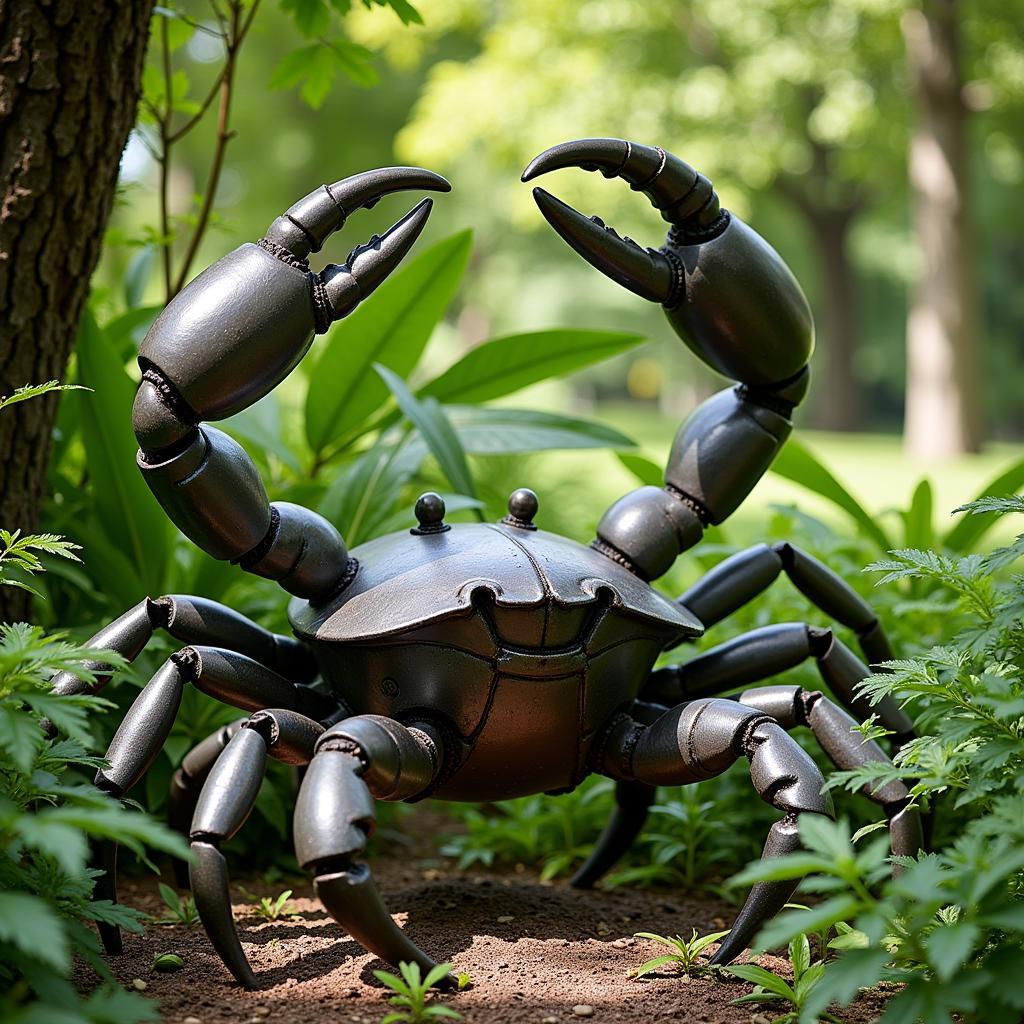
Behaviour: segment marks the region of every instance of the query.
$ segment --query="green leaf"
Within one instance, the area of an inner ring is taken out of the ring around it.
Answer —
[[[127,604],[139,599],[144,593],[161,593],[169,550],[170,524],[151,493],[136,465],[137,444],[130,428],[132,408],[136,389],[105,334],[97,325],[91,310],[87,306],[80,325],[76,350],[80,382],[97,392],[82,408],[82,431],[97,514],[97,525],[112,547],[122,550],[131,566],[134,577],[122,581],[116,592],[122,603]]]
[[[290,15],[296,27],[302,35],[308,38],[314,38],[324,34],[330,29],[330,12],[324,0],[281,0],[280,5],[281,9]]]
[[[334,325],[325,338],[311,378],[305,406],[306,435],[313,452],[321,453],[327,446],[353,432],[387,400],[388,390],[372,370],[377,362],[404,378],[416,365],[436,325],[440,322],[461,280],[467,264],[472,242],[472,232],[464,231],[439,242],[396,271],[348,317]]]
[[[592,330],[557,329],[497,338],[476,347],[459,361],[420,390],[419,396],[431,395],[446,404],[481,402],[504,396],[535,383],[568,373],[618,354],[646,340],[642,335]]]
[[[785,445],[770,467],[773,472],[830,501],[848,514],[883,552],[895,547],[876,521],[836,479],[826,467],[805,447],[791,438]]]
[[[999,516],[995,511],[975,514],[965,514],[946,533],[941,539],[942,545],[955,552],[965,552],[974,547],[985,533],[994,525]],[[994,495],[1001,496],[1018,492],[1024,485],[1024,459],[1020,459],[1012,464],[980,490],[975,500]]]
[[[427,974],[422,983],[424,988],[428,989],[438,984],[442,979],[446,978],[451,971],[452,963],[443,963],[434,966]]]
[[[403,488],[418,470],[426,454],[425,444],[414,444],[407,440],[390,445],[379,442],[334,478],[319,504],[318,511],[337,527],[351,547],[380,535],[391,518]]]
[[[933,544],[933,491],[928,478],[923,478],[917,485],[913,493],[909,509],[903,515],[906,533],[904,546],[912,548],[930,548]]]
[[[755,947],[760,950],[771,949],[786,944],[799,935],[822,930],[855,915],[860,909],[860,904],[857,898],[850,894],[843,894],[827,900],[808,910],[792,910],[781,913],[766,924],[756,938]]]
[[[925,943],[928,959],[938,978],[943,982],[949,981],[961,966],[966,966],[975,947],[981,936],[981,929],[973,922],[958,922],[951,925],[938,927],[927,936]]]
[[[739,964],[723,967],[724,971],[750,983],[762,986],[766,991],[792,1002],[796,998],[793,990],[784,979],[754,964]]]
[[[412,394],[399,376],[384,366],[375,363],[374,368],[390,389],[403,413],[417,429],[449,481],[458,492],[476,498],[475,488],[464,453],[458,438],[437,402],[430,398],[421,403]]]
[[[668,963],[680,963],[680,957],[675,955],[662,955],[646,961],[638,967],[632,972],[634,976],[638,978]]]
[[[633,446],[634,442],[627,436],[603,424],[554,413],[499,407],[493,408],[473,406],[445,406],[445,412],[465,451],[472,454],[486,455],[564,449],[616,448]]]
[[[809,969],[811,961],[810,945],[806,934],[802,933],[790,940],[788,949],[794,975],[794,982],[797,983],[802,975]]]
[[[622,465],[634,475],[643,485],[661,487],[664,482],[664,468],[646,457],[630,453],[616,452],[616,456]]]
[[[285,442],[280,413],[280,404],[276,394],[272,392],[255,404],[223,421],[219,426],[237,439],[248,441],[263,451],[271,453],[297,474],[301,472],[300,458]]]
[[[14,404],[44,395],[54,391],[79,390],[88,390],[79,385],[63,384],[56,380],[52,380],[38,385],[26,385],[18,388],[10,395],[0,397],[0,410]]]
[[[70,957],[67,937],[62,922],[48,903],[34,896],[19,892],[0,892],[0,942],[5,942],[62,973],[70,969]]]
[[[125,271],[123,288],[125,303],[129,310],[139,307],[157,255],[157,247],[153,245],[147,245],[142,247],[134,254]]]

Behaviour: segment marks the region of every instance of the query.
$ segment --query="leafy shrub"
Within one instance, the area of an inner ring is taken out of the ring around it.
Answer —
[[[848,1004],[860,988],[882,980],[902,983],[882,1018],[883,1024],[945,1024],[955,1018],[968,1024],[1016,1024],[1024,1013],[1019,977],[1024,969],[1024,629],[1024,578],[1004,574],[1024,553],[1024,536],[989,555],[956,556],[912,549],[900,550],[873,566],[888,584],[921,581],[951,595],[969,623],[948,643],[913,658],[890,663],[891,673],[872,676],[860,685],[873,699],[890,693],[909,705],[923,735],[903,748],[894,765],[837,773],[829,784],[850,789],[900,776],[919,800],[938,800],[938,820],[955,829],[956,837],[935,853],[899,859],[903,874],[890,880],[885,837],[858,846],[849,826],[814,820],[801,823],[807,852],[750,867],[735,882],[813,874],[804,887],[828,897],[812,910],[784,913],[762,932],[757,943],[767,948],[787,941],[800,932],[848,920],[856,930],[831,944],[845,948],[842,956],[827,967],[800,1020],[811,1020],[833,1000]],[[1024,513],[1024,497],[979,499],[964,508],[973,516]]]

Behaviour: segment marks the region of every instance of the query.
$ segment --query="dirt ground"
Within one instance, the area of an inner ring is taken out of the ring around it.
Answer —
[[[753,990],[746,983],[691,980],[667,972],[631,980],[628,972],[663,949],[632,934],[637,931],[671,934],[722,929],[730,919],[730,908],[713,900],[652,890],[574,891],[563,882],[541,883],[528,872],[458,872],[430,850],[411,851],[398,858],[378,857],[372,861],[375,875],[396,919],[422,948],[471,976],[471,988],[443,998],[469,1024],[535,1024],[592,1020],[597,1024],[680,1021],[696,1024],[766,1024],[777,1015],[756,1006],[731,1006],[730,1001]],[[291,904],[299,916],[270,922],[258,917],[239,889],[270,896],[288,886],[244,879],[233,891],[235,915],[243,945],[263,989],[250,993],[237,986],[208,943],[201,927],[149,926],[144,936],[126,935],[124,954],[110,961],[118,980],[130,989],[140,978],[147,996],[160,1000],[162,1020],[175,1024],[236,1024],[280,1021],[289,1024],[376,1024],[387,1011],[387,992],[371,973],[386,966],[346,936],[316,901],[310,885],[295,884]],[[154,877],[122,881],[121,901],[159,917],[164,911]],[[842,1015],[849,1024],[866,1024],[879,1016],[885,1004],[881,995],[868,994]],[[169,952],[182,956],[186,966],[176,973],[160,974],[151,970],[154,955]],[[786,961],[764,955],[758,963],[784,973]]]

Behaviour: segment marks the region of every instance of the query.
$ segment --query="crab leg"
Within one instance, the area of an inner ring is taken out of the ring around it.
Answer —
[[[226,862],[218,847],[237,833],[252,810],[265,773],[268,755],[287,764],[307,765],[312,757],[315,743],[324,730],[317,722],[287,709],[259,711],[242,723],[212,767],[200,795],[191,824],[190,833],[193,858],[189,874],[197,909],[209,938],[235,979],[246,988],[257,988],[258,984],[239,941],[232,914]]]
[[[422,795],[434,784],[443,763],[443,748],[439,734],[426,723],[407,727],[381,716],[364,715],[341,721],[321,736],[301,787],[294,820],[296,853],[301,867],[314,872],[316,892],[328,912],[359,944],[394,966],[404,961],[417,963],[425,974],[437,965],[395,924],[382,900],[368,866],[357,861],[375,825],[374,799],[403,800]]]
[[[798,816],[807,813],[833,816],[831,799],[821,791],[825,781],[812,760],[779,724],[761,712],[732,701],[707,698],[671,708],[648,726],[627,715],[617,722],[603,749],[600,770],[616,779],[633,780],[652,785],[683,785],[722,775],[742,754],[749,758],[751,779],[760,797],[785,814],[771,827],[762,856],[767,859],[799,850]],[[753,886],[731,930],[712,960],[716,963],[728,963],[745,948],[761,926],[785,905],[797,886],[796,880],[759,882]]]

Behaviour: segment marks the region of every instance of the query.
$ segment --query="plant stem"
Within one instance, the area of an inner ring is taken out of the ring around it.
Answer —
[[[229,131],[230,112],[238,50],[255,13],[258,3],[254,3],[243,28],[241,21],[241,4],[236,0],[230,4],[230,22],[225,38],[225,63],[219,82],[219,103],[216,139],[214,153],[198,219],[187,249],[184,260],[169,298],[178,293],[187,281],[189,270],[208,226],[222,170],[227,144],[234,134]]]
[[[158,118],[161,144],[159,196],[160,223],[165,291],[165,301],[169,302],[173,296],[171,288],[172,274],[172,241],[169,230],[169,211],[168,207],[171,139],[168,132],[171,113],[172,81],[171,61],[167,22],[167,18],[161,18],[161,39],[164,79],[164,108]]]

